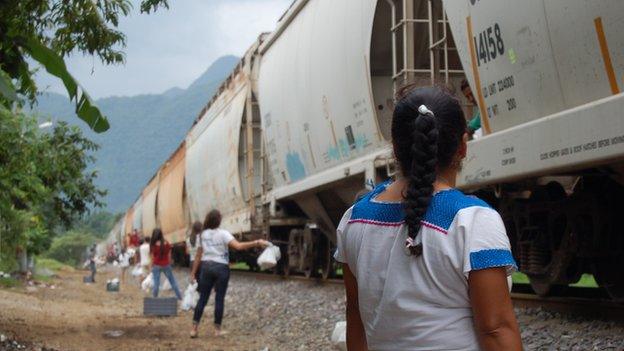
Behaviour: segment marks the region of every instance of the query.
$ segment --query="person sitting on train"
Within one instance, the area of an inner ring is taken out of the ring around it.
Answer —
[[[396,179],[379,185],[347,210],[338,226],[335,259],[342,263],[346,293],[347,346],[351,350],[521,350],[521,339],[508,288],[507,278],[516,268],[503,222],[499,214],[480,199],[465,195],[453,187],[467,149],[466,121],[459,102],[456,98],[439,87],[405,88],[399,92],[391,127],[393,149],[400,171]]]
[[[255,248],[266,248],[269,244],[266,240],[261,239],[248,242],[238,242],[229,231],[220,228],[222,216],[218,210],[212,210],[207,215],[204,222],[204,229],[200,237],[200,245],[197,250],[192,270],[190,277],[194,277],[200,268],[199,290],[200,297],[195,307],[193,319],[193,326],[190,334],[191,338],[196,338],[198,333],[198,326],[211,291],[214,286],[215,292],[214,327],[216,337],[227,333],[221,328],[224,309],[224,302],[230,274],[229,265],[229,249],[240,251]]]
[[[165,240],[162,232],[159,228],[153,229],[150,245],[150,250],[152,262],[153,293],[153,297],[158,297],[160,285],[160,273],[163,272],[168,280],[178,300],[182,300],[182,296],[173,273],[171,266],[171,259],[172,245],[166,240]]]
[[[468,130],[468,135],[472,138],[477,139],[481,134],[481,120],[480,111],[477,103],[473,94],[470,86],[467,80],[465,78],[461,83],[461,88],[462,92],[466,98],[472,105],[471,107],[473,114],[467,126]]]

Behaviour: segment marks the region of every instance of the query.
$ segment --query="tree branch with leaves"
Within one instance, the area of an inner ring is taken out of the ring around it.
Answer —
[[[39,91],[33,77],[34,73],[28,62],[28,57],[37,62],[50,73],[62,81],[70,98],[75,104],[76,114],[98,133],[108,130],[109,124],[87,93],[69,72],[63,59],[71,54],[82,54],[96,57],[106,64],[118,64],[124,62],[125,35],[117,29],[121,18],[127,16],[133,7],[129,0],[5,0],[0,2],[0,102],[9,109],[14,103],[19,105],[26,101],[33,105]],[[167,0],[143,0],[140,4],[140,13],[149,13],[161,7],[169,8]]]

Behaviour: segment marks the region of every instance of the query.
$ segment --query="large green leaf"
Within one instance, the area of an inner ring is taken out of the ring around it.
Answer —
[[[95,132],[100,133],[109,129],[109,124],[107,120],[93,103],[89,96],[68,71],[64,61],[58,54],[44,45],[37,38],[29,38],[26,42],[25,48],[30,56],[39,63],[51,74],[61,79],[69,95],[70,99],[75,101],[76,105],[76,112],[79,118],[85,121]]]
[[[15,90],[15,89],[8,75],[2,70],[0,70],[0,94],[10,101],[14,101],[17,100],[17,96]]]

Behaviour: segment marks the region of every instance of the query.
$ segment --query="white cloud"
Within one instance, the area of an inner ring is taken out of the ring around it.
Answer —
[[[273,30],[278,19],[290,4],[292,0],[198,0],[170,1],[170,10],[162,9],[151,15],[140,15],[138,9],[138,0],[134,0],[135,8],[131,15],[120,23],[120,28],[127,36],[126,65],[104,66],[95,58],[78,56],[70,57],[66,61],[70,70],[92,96],[97,98],[115,95],[132,95],[150,93],[159,93],[173,87],[186,87],[206,69],[218,57],[229,54],[240,56],[256,39],[261,32]],[[37,80],[41,87],[49,87],[48,91],[64,93],[62,85],[53,77],[40,73]]]

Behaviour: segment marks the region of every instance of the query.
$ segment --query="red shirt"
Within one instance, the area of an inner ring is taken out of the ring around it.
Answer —
[[[138,247],[139,245],[140,239],[138,234],[134,233],[135,234],[131,234],[129,242],[129,245],[133,247]]]
[[[162,266],[166,266],[170,264],[169,257],[171,250],[171,244],[166,241],[162,250],[162,256],[161,253],[161,245],[151,245],[150,249],[152,260],[152,265]]]

